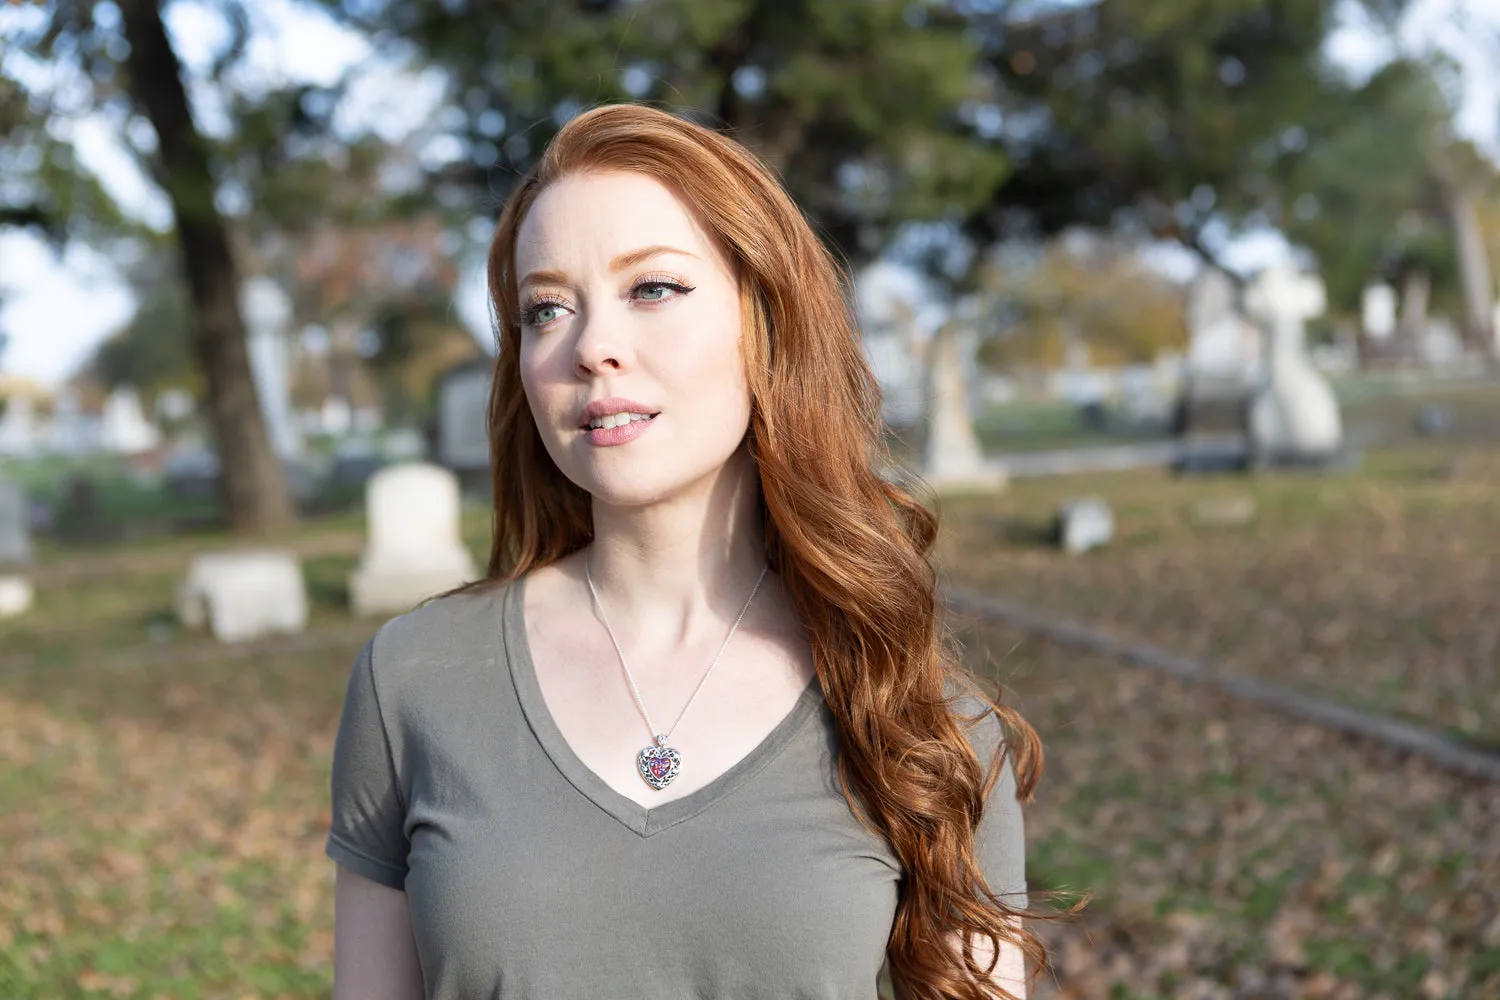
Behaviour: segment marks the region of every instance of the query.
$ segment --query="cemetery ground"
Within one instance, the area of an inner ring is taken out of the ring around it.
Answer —
[[[329,756],[349,664],[376,623],[348,618],[343,584],[363,541],[358,517],[306,523],[289,542],[302,553],[313,612],[306,634],[229,649],[171,625],[170,594],[202,536],[76,554],[43,550],[33,614],[0,627],[0,847],[10,864],[0,887],[0,994],[8,998],[326,996],[332,949],[332,865],[323,858]],[[1095,896],[1079,919],[1049,931],[1058,974],[1039,994],[1126,1000],[1174,997],[1478,998],[1500,995],[1500,788],[1159,675],[999,626],[954,618],[971,664],[999,679],[1046,742],[1048,769],[1027,819],[1032,887]],[[1018,482],[998,497],[944,497],[940,563],[951,586],[993,593],[1044,612],[1491,744],[1500,743],[1496,595],[1500,593],[1500,453],[1460,443],[1370,451],[1360,472],[1176,479],[1158,470]],[[1094,492],[1115,507],[1114,545],[1077,558],[1060,554],[1043,539],[1058,500]],[[486,551],[486,515],[470,511],[465,533],[476,556]]]

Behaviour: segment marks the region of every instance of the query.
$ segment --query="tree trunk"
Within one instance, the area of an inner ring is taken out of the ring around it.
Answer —
[[[162,182],[173,208],[182,260],[190,294],[190,320],[192,347],[207,382],[207,404],[220,458],[221,495],[232,530],[245,535],[272,532],[292,522],[292,512],[282,470],[272,450],[260,411],[249,362],[245,329],[238,302],[238,277],[226,228],[214,202],[215,188],[207,147],[192,121],[178,59],[164,30],[159,0],[118,0],[129,50],[126,63],[132,97],[153,125],[158,138]]]
[[[1456,185],[1448,185],[1445,193],[1453,227],[1454,243],[1465,306],[1464,331],[1467,340],[1491,356],[1500,355],[1500,342],[1493,327],[1495,320],[1495,302],[1490,265],[1478,214],[1476,199],[1472,193]]]

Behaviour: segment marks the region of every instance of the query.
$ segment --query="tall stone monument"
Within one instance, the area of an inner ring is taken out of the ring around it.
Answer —
[[[32,555],[26,494],[18,484],[0,477],[0,618],[11,617],[25,612],[32,604],[32,587],[25,573]]]
[[[127,455],[150,451],[161,443],[161,435],[157,428],[145,417],[139,397],[134,388],[122,387],[111,392],[104,404],[100,427],[100,443],[105,450]]]
[[[943,325],[932,337],[928,355],[928,411],[923,454],[922,478],[934,488],[997,489],[1005,484],[1006,476],[1002,465],[984,458],[974,429],[957,331],[952,323]]]
[[[288,327],[292,314],[292,301],[274,280],[260,275],[244,281],[241,292],[241,301],[247,326],[249,358],[259,404],[273,451],[285,463],[302,455],[302,442],[295,423],[290,394],[290,345]]]
[[[1251,405],[1250,417],[1251,436],[1257,458],[1274,463],[1316,462],[1330,460],[1341,448],[1343,437],[1340,409],[1330,384],[1313,364],[1306,349],[1305,322],[1322,314],[1326,307],[1326,294],[1322,280],[1283,264],[1269,267],[1259,275],[1246,291],[1246,310],[1266,329],[1271,343],[1268,380]]]
[[[1243,469],[1249,461],[1249,407],[1265,369],[1263,335],[1237,306],[1238,293],[1234,280],[1222,270],[1208,266],[1190,285],[1184,313],[1190,336],[1173,423],[1183,445],[1176,466],[1179,471],[1211,471]]]

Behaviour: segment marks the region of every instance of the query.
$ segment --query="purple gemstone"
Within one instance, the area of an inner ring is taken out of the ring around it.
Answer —
[[[652,775],[658,779],[660,779],[670,772],[671,764],[670,760],[664,757],[656,757],[651,760],[649,765]]]

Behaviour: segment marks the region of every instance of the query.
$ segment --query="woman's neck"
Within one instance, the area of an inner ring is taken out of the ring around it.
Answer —
[[[715,633],[739,614],[765,563],[758,480],[753,462],[741,451],[702,487],[656,504],[621,507],[593,501],[594,541],[580,556],[613,622],[632,622],[628,630],[654,644],[682,644],[704,629]]]

